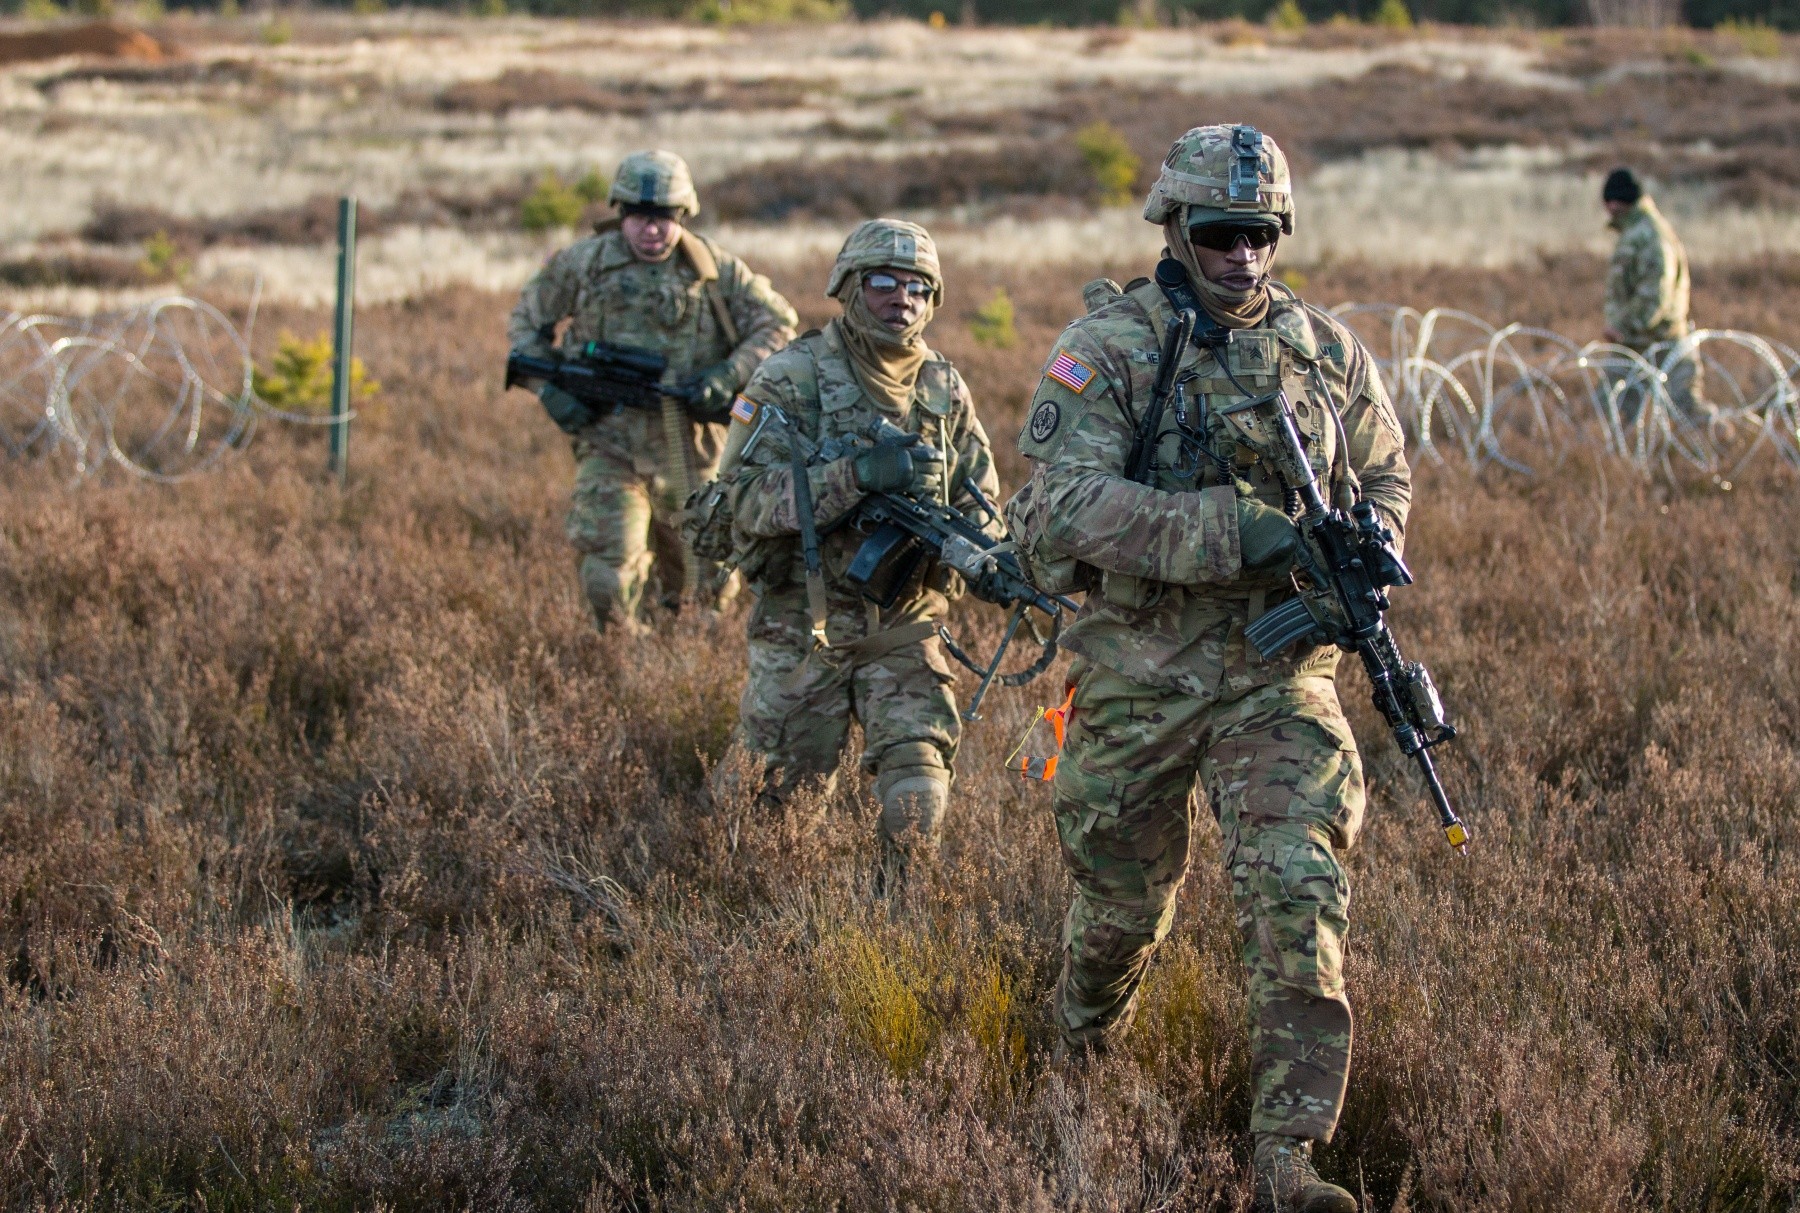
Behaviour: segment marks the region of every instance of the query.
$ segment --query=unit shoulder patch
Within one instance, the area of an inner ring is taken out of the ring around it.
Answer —
[[[1054,399],[1045,399],[1037,405],[1030,418],[1029,433],[1034,442],[1041,444],[1049,440],[1055,433],[1061,421],[1061,408]]]

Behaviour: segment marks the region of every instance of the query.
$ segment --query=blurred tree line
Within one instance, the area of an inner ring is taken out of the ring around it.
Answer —
[[[1274,23],[1286,26],[1292,14],[1291,0],[311,0],[324,6],[379,10],[391,2],[496,14],[508,11],[543,15],[694,18],[727,22],[747,22],[893,16],[990,24],[1139,25],[1238,18],[1261,23],[1283,8]],[[1647,25],[1684,24],[1709,29],[1722,23],[1800,31],[1800,0],[1403,0],[1412,20],[1457,24],[1550,27],[1591,24]],[[1308,23],[1340,18],[1388,24],[1384,11],[1394,0],[1292,0]],[[60,11],[56,0],[0,0],[0,11],[47,17]],[[155,6],[237,10],[239,0],[148,0]],[[72,11],[109,13],[114,0],[63,0]]]

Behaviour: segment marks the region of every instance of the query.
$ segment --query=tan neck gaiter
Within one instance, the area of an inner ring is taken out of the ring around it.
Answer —
[[[1163,223],[1168,249],[1187,270],[1190,281],[1204,309],[1221,325],[1234,329],[1252,328],[1262,323],[1271,305],[1266,271],[1256,287],[1248,291],[1231,291],[1209,281],[1202,272],[1187,234],[1186,213],[1185,208]]]
[[[852,367],[865,391],[877,402],[903,415],[909,408],[917,378],[929,352],[921,336],[936,310],[930,303],[919,320],[901,332],[889,328],[866,305],[859,276],[853,275],[838,295],[845,314],[835,322],[851,357]]]

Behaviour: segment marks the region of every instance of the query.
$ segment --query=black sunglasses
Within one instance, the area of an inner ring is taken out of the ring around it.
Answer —
[[[1228,252],[1235,248],[1239,240],[1245,241],[1251,250],[1260,250],[1274,245],[1279,237],[1279,228],[1273,224],[1220,222],[1194,226],[1189,229],[1189,239],[1195,246],[1218,252]]]
[[[886,294],[904,288],[905,294],[913,298],[923,297],[933,292],[930,284],[921,280],[912,280],[904,283],[892,274],[876,272],[865,275],[863,279],[864,285],[878,293]]]

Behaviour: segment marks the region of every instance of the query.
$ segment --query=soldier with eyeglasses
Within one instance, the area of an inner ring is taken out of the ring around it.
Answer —
[[[1102,279],[1084,291],[1091,311],[1062,332],[1029,409],[1019,448],[1033,462],[1032,480],[1006,507],[1012,534],[1042,590],[1089,592],[1079,618],[1063,632],[1074,697],[1053,785],[1056,826],[1076,892],[1066,919],[1055,1012],[1065,1058],[1084,1061],[1126,1033],[1151,956],[1170,930],[1196,824],[1197,788],[1217,821],[1249,988],[1255,1208],[1273,1213],[1355,1213],[1355,1199],[1317,1174],[1312,1147],[1331,1138],[1345,1097],[1353,1030],[1342,965],[1351,890],[1340,856],[1355,840],[1365,811],[1361,761],[1334,684],[1338,649],[1302,643],[1267,661],[1245,640],[1246,624],[1296,594],[1292,573],[1301,542],[1263,405],[1285,390],[1316,473],[1338,501],[1365,499],[1398,536],[1412,497],[1402,433],[1372,357],[1346,326],[1270,278],[1280,237],[1293,231],[1295,209],[1287,163],[1276,143],[1250,126],[1206,126],[1185,133],[1168,154],[1143,214],[1162,228],[1167,247],[1154,275],[1122,289]],[[1168,406],[1159,416],[1151,400],[1182,312],[1197,320],[1164,379]]]
[[[891,606],[879,608],[847,574],[865,536],[844,522],[868,492],[901,493],[948,504],[980,519],[980,501],[999,494],[991,450],[966,383],[951,363],[927,345],[923,335],[944,295],[939,260],[930,234],[913,223],[879,218],[862,224],[849,235],[830,273],[826,293],[842,304],[842,314],[767,360],[745,386],[735,404],[721,472],[739,545],[733,559],[758,598],[748,623],[749,679],[741,701],[738,741],[761,761],[760,799],[777,804],[801,788],[830,791],[854,721],[862,727],[864,770],[874,776],[885,871],[895,872],[937,847],[949,803],[960,722],[936,625],[963,588],[957,574],[933,560],[924,561],[896,588]],[[816,540],[823,594],[821,635],[814,632],[805,549],[808,528]],[[907,434],[905,442],[867,440],[879,421]],[[802,524],[802,506],[810,505],[810,529]],[[797,465],[806,479],[797,493]]]

